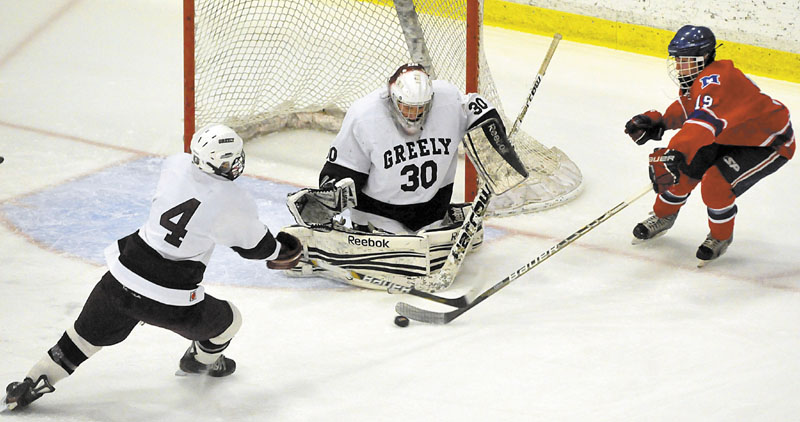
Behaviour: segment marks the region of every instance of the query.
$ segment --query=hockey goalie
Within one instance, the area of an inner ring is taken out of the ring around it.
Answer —
[[[347,112],[340,130],[333,142],[319,177],[320,187],[303,189],[288,196],[287,204],[297,223],[282,230],[297,237],[304,246],[304,257],[299,265],[286,273],[292,276],[321,276],[368,288],[401,290],[411,288],[428,292],[443,290],[450,286],[466,253],[477,249],[483,241],[482,217],[491,195],[501,193],[522,182],[528,175],[507,138],[502,120],[492,104],[475,92],[465,95],[449,82],[431,79],[423,66],[414,63],[401,66],[388,80],[387,85],[356,101]],[[463,139],[470,157],[481,175],[482,189],[472,204],[451,204],[459,147]]]

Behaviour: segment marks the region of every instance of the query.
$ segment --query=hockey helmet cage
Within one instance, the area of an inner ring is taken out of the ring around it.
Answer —
[[[711,29],[703,26],[685,25],[679,29],[668,45],[669,63],[669,73],[671,77],[682,90],[688,91],[698,74],[709,64],[714,61],[716,52],[716,39]]]
[[[193,163],[204,172],[221,176],[233,181],[242,174],[245,164],[245,154],[243,148],[243,139],[232,129],[222,124],[211,124],[202,128],[193,135],[190,145]]]
[[[399,126],[409,135],[419,133],[427,117],[433,97],[432,83],[429,75],[422,65],[414,63],[401,65],[388,80],[388,88],[391,104],[392,113]]]

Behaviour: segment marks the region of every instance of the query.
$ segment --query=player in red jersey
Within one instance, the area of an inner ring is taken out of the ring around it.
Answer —
[[[710,232],[695,254],[702,264],[721,256],[732,241],[734,221],[737,211],[735,199],[763,178],[773,173],[793,157],[795,141],[788,109],[780,102],[765,94],[729,60],[715,60],[716,38],[708,27],[686,25],[679,30],[669,44],[670,75],[679,86],[680,96],[663,114],[653,110],[635,116],[625,125],[625,131],[639,146],[652,139],[660,140],[665,130],[678,129],[666,148],[657,148],[650,156],[649,172],[657,196],[651,216],[634,227],[633,234],[639,240],[652,239],[672,227],[679,211],[694,188],[701,183],[701,195],[707,207]]]

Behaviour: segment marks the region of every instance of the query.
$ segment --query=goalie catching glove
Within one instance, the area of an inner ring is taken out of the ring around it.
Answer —
[[[355,182],[350,177],[335,182],[325,182],[319,189],[305,188],[288,195],[287,204],[290,212],[298,224],[307,227],[320,227],[329,226],[333,218],[348,208],[357,206]]]
[[[649,175],[655,192],[659,194],[663,192],[680,181],[681,172],[685,172],[687,168],[684,154],[679,151],[673,149],[657,148],[649,156]]]
[[[280,250],[277,259],[267,261],[267,268],[275,270],[287,270],[295,267],[302,256],[303,248],[301,243],[298,238],[285,232],[279,232],[276,237],[276,239],[280,244]]]
[[[637,145],[642,145],[651,140],[661,140],[666,128],[660,112],[653,110],[635,116],[628,121],[625,126],[625,133],[628,134]]]

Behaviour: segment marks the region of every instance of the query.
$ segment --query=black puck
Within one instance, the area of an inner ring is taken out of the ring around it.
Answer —
[[[4,157],[0,156],[0,162],[1,164],[4,160]]]
[[[395,325],[399,326],[400,327],[407,327],[409,324],[409,320],[408,318],[404,316],[399,315],[395,317],[394,321]]]

